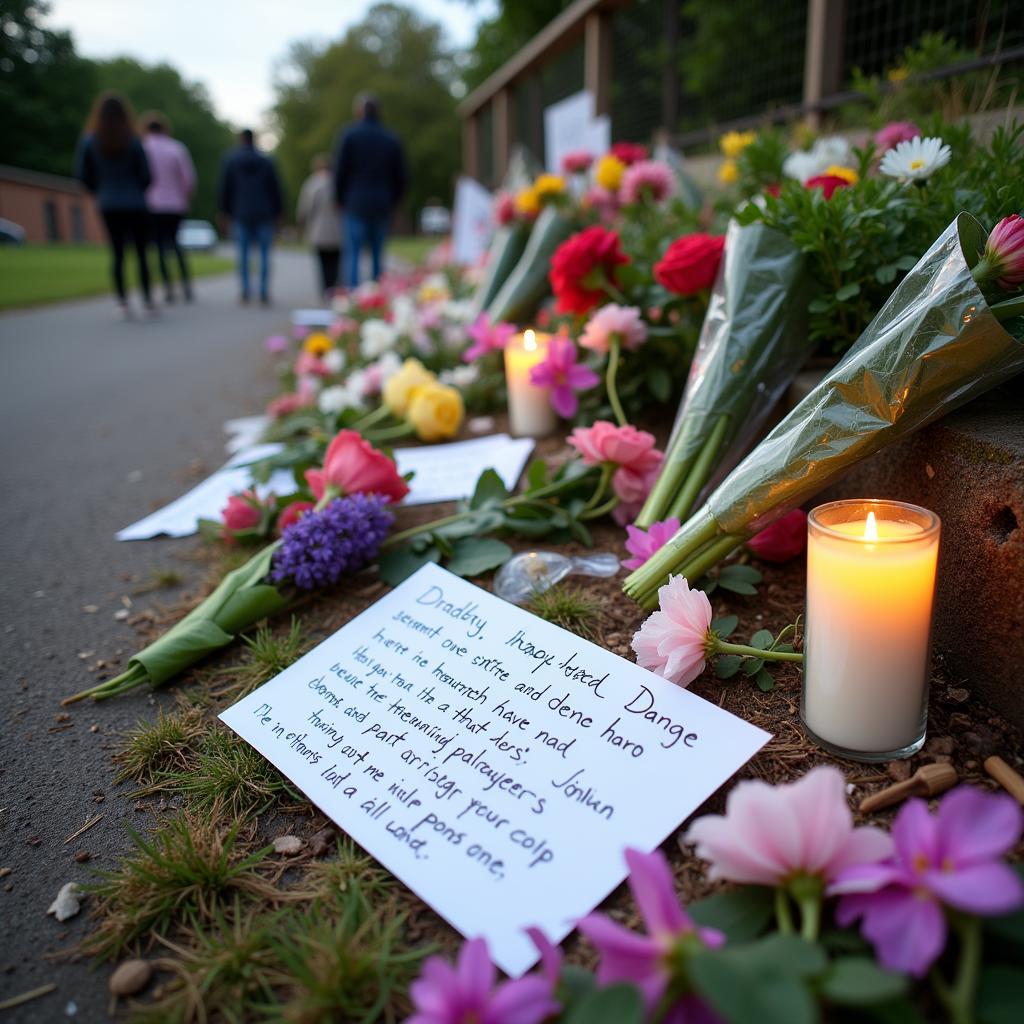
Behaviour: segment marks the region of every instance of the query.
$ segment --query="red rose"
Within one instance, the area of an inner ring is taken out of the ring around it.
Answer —
[[[363,439],[355,430],[341,430],[328,446],[322,470],[306,470],[306,479],[318,500],[322,498],[328,485],[341,494],[372,493],[383,495],[393,502],[398,502],[410,491],[407,483],[398,473],[394,462]]]
[[[610,152],[624,164],[628,166],[647,159],[648,155],[648,149],[644,145],[627,142],[620,142],[612,145]]]
[[[698,233],[682,237],[671,244],[662,258],[654,267],[654,278],[670,292],[681,295],[690,295],[711,287],[715,280],[725,244],[725,237]]]
[[[284,508],[279,514],[277,521],[277,527],[279,532],[283,532],[287,527],[293,525],[300,517],[303,513],[315,508],[314,503],[306,501],[295,501]]]
[[[248,490],[239,494],[230,495],[227,500],[227,505],[221,510],[222,520],[226,531],[231,532],[252,529],[258,526],[262,519],[261,503],[255,490]]]
[[[760,559],[770,562],[785,562],[801,554],[805,549],[807,541],[806,513],[799,508],[789,512],[747,541],[747,547]]]
[[[592,226],[572,236],[559,246],[552,259],[549,277],[559,312],[585,314],[608,298],[603,286],[606,281],[614,282],[616,266],[628,263],[629,259],[622,250],[618,234],[600,226]]]
[[[822,191],[826,200],[830,200],[835,191],[839,188],[849,187],[850,182],[843,178],[835,175],[820,175],[809,178],[805,183],[805,188],[820,188]]]
[[[781,187],[779,183],[771,183],[765,186],[764,191],[768,195],[776,198],[780,197]]]

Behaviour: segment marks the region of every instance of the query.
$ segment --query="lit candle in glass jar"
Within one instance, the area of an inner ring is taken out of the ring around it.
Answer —
[[[514,436],[542,437],[552,433],[556,426],[557,419],[551,406],[548,389],[532,385],[530,378],[530,370],[546,358],[550,335],[537,333],[532,330],[527,330],[508,341],[504,351],[510,431]]]
[[[802,720],[814,738],[833,753],[861,760],[887,760],[914,754],[924,744],[930,667],[930,635],[941,522],[934,513],[914,505],[888,501],[850,500],[821,505],[808,516],[807,605]]]

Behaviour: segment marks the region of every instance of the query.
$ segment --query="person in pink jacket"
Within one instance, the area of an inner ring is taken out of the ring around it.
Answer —
[[[163,114],[153,111],[142,116],[143,143],[153,179],[145,194],[152,221],[152,233],[157,246],[159,267],[164,284],[166,303],[174,303],[175,297],[168,256],[172,253],[176,256],[180,271],[181,283],[185,301],[192,302],[193,294],[185,254],[177,240],[178,227],[188,210],[190,198],[196,183],[195,169],[189,152],[183,143],[171,137],[169,123]]]

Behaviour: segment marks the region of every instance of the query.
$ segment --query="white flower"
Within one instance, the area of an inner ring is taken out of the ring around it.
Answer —
[[[323,363],[330,373],[334,374],[338,374],[344,369],[346,362],[345,352],[332,347],[322,358]]]
[[[333,296],[331,305],[334,312],[344,315],[350,311],[351,307],[351,301],[347,295],[341,293],[337,293]]]
[[[439,375],[439,381],[444,384],[458,388],[464,388],[472,384],[479,378],[479,367],[475,364],[457,366],[451,369],[443,370]]]
[[[418,318],[416,304],[412,297],[406,294],[399,294],[393,299],[391,307],[393,325],[400,334],[411,335],[418,329]]]
[[[373,368],[383,384],[401,369],[402,361],[396,353],[389,351],[376,361]]]
[[[451,300],[444,303],[441,310],[443,318],[458,324],[466,324],[475,319],[476,314],[474,310],[472,300]]]
[[[363,357],[367,359],[375,359],[392,349],[398,341],[399,333],[395,327],[383,320],[377,319],[371,319],[362,323],[360,351]]]
[[[917,137],[900,143],[894,148],[887,151],[882,158],[879,167],[880,171],[889,176],[905,180],[925,180],[951,160],[951,148],[944,144],[942,139],[934,137],[928,138]]]
[[[322,390],[318,398],[318,407],[320,411],[328,414],[339,413],[350,406],[349,395],[347,387],[343,385],[335,385]]]
[[[313,394],[319,392],[322,386],[322,382],[319,377],[312,375],[305,375],[298,378],[297,383],[297,391]]]
[[[823,174],[828,167],[836,164],[846,166],[851,160],[851,150],[848,141],[840,136],[825,136],[817,139],[809,151],[797,151],[790,154],[783,163],[783,171],[785,175],[805,183],[808,179]]]

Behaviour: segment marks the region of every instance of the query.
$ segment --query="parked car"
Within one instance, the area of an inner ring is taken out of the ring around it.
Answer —
[[[210,222],[202,220],[185,220],[179,227],[177,237],[178,243],[182,248],[187,250],[212,251],[219,242],[219,237],[215,228]]]
[[[4,218],[0,218],[0,244],[20,245],[24,243],[26,239],[26,233],[24,228],[14,222]]]
[[[451,225],[451,215],[449,210],[434,199],[423,207],[420,214],[420,232],[429,235],[443,235],[449,232]]]

